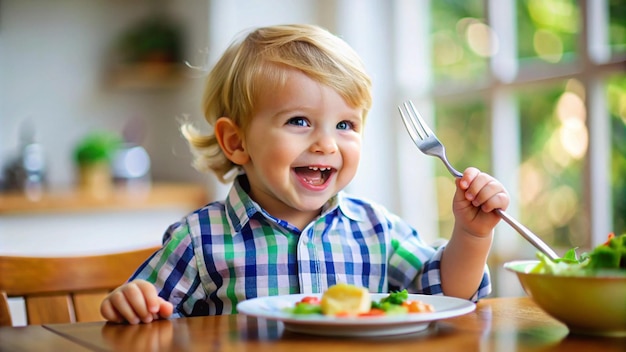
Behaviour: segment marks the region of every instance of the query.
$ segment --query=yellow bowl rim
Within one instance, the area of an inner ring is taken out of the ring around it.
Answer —
[[[513,260],[504,263],[503,267],[507,270],[514,273],[519,274],[535,276],[540,276],[559,277],[566,278],[591,279],[614,280],[619,281],[626,280],[626,271],[622,272],[620,271],[615,274],[612,272],[606,273],[600,276],[590,275],[558,275],[550,274],[532,273],[527,271],[530,264],[535,265],[539,263],[539,260]],[[525,264],[524,271],[514,269],[514,266],[519,266]]]

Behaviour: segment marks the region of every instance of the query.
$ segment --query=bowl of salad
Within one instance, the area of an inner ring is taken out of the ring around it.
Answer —
[[[578,334],[626,337],[626,234],[618,236],[610,234],[607,241],[590,251],[578,255],[575,249],[571,249],[562,257],[553,261],[541,253],[537,254],[539,260],[523,260],[504,263],[504,268],[516,274],[524,290],[545,312],[566,325],[571,333]]]

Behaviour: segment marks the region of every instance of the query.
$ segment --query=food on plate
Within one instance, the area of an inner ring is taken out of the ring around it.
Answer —
[[[419,300],[409,300],[407,290],[400,291],[391,293],[378,301],[373,301],[369,292],[364,288],[349,284],[338,284],[331,287],[321,295],[321,299],[316,296],[307,296],[297,302],[293,308],[289,308],[288,311],[294,314],[319,314],[335,316],[344,316],[348,317],[359,316],[359,317],[428,312],[434,312],[434,307]]]
[[[541,253],[536,253],[540,261],[532,270],[531,273],[576,276],[580,276],[593,275],[599,272],[607,272],[612,273],[617,272],[626,273],[626,233],[616,237],[613,233],[610,233],[606,242],[596,247],[591,251],[578,256],[576,252],[577,248],[570,249],[565,253],[563,257],[553,261]]]
[[[368,312],[371,307],[371,300],[369,292],[366,288],[347,284],[338,284],[329,288],[323,295],[320,304],[322,313],[326,315],[335,315],[339,314],[352,315],[356,315]]]

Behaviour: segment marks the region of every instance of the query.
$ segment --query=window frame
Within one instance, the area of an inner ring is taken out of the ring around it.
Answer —
[[[499,147],[492,150],[493,175],[501,181],[512,194],[512,202],[507,212],[519,219],[520,205],[514,192],[519,189],[520,182],[518,173],[510,172],[520,166],[520,150],[519,111],[515,94],[516,89],[537,84],[543,85],[553,82],[576,78],[584,85],[586,93],[587,123],[589,134],[589,147],[585,169],[583,192],[586,211],[590,221],[589,236],[586,246],[590,248],[604,242],[612,226],[612,203],[610,173],[606,172],[611,169],[610,120],[605,89],[606,78],[615,73],[623,73],[626,66],[626,53],[611,54],[606,26],[601,23],[608,23],[608,0],[579,0],[581,27],[576,60],[565,64],[531,63],[525,62],[521,64],[517,57],[516,0],[483,0],[486,7],[486,22],[497,34],[500,40],[500,51],[489,60],[489,76],[487,80],[476,84],[444,85],[435,84],[429,71],[431,62],[427,58],[431,57],[428,29],[424,27],[430,24],[430,0],[402,1],[395,2],[394,20],[396,28],[396,72],[398,97],[411,97],[426,118],[432,118],[435,102],[456,99],[471,95],[481,95],[487,100],[492,127],[491,144]],[[414,203],[417,196],[424,198],[424,189],[433,190],[434,158],[422,158],[419,164],[414,161],[415,150],[405,138],[396,142],[399,161],[401,215],[408,218],[421,209]],[[522,238],[505,224],[497,226],[491,258],[497,263],[512,259],[520,259],[520,246],[527,245]],[[429,233],[437,233],[436,217],[427,227]],[[396,127],[397,134],[406,133],[399,122]],[[416,43],[412,49],[407,47],[406,42]],[[526,251],[526,256],[535,253]]]

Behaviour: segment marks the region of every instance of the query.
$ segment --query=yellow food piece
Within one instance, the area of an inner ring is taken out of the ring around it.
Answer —
[[[329,288],[323,295],[321,301],[321,309],[323,314],[328,315],[335,315],[339,314],[352,315],[357,315],[363,313],[367,313],[371,307],[371,298],[367,289],[348,284],[338,284]]]

